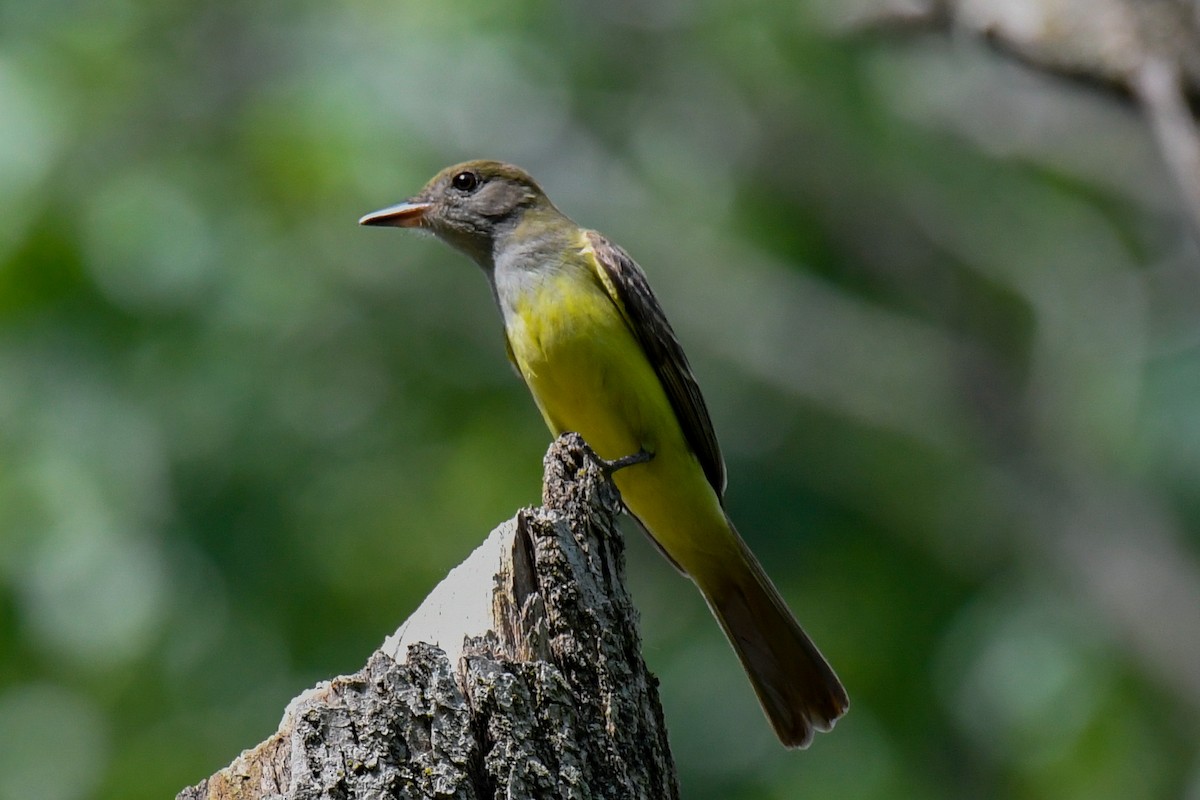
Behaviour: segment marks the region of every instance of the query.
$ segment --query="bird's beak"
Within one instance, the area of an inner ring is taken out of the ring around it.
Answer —
[[[425,215],[432,207],[432,203],[407,201],[402,203],[367,214],[359,220],[359,225],[376,226],[388,226],[408,228],[421,226]]]

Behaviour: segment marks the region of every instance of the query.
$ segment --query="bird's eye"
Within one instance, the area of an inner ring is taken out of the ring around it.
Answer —
[[[460,191],[467,192],[473,191],[479,186],[480,180],[476,173],[469,171],[464,171],[454,176],[451,183],[454,188]]]

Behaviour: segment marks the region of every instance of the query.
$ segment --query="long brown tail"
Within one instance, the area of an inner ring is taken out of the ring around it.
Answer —
[[[848,708],[848,697],[840,681],[815,645],[802,629],[770,580],[730,523],[730,528],[741,547],[741,564],[727,563],[707,576],[694,576],[711,609],[724,630],[748,675],[765,713],[782,743],[789,748],[804,748],[811,742],[814,730],[827,732]]]

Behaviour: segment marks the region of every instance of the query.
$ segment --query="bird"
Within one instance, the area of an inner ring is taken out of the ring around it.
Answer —
[[[444,168],[410,199],[361,217],[361,225],[398,227],[430,233],[473,260],[486,274],[502,318],[508,354],[552,433],[577,432],[607,466],[627,513],[636,520],[670,562],[695,583],[728,638],[776,735],[786,748],[807,748],[815,731],[829,731],[850,705],[843,684],[799,623],[724,510],[726,468],[705,401],[682,348],[641,267],[622,249],[597,232],[581,227],[559,210],[529,173],[511,164],[479,159]]]

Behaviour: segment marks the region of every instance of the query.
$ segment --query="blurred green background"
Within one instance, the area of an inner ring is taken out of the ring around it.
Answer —
[[[503,158],[529,168],[564,212],[621,242],[646,268],[704,386],[730,469],[729,511],[850,689],[852,712],[805,754],[781,750],[700,596],[636,535],[630,536],[629,573],[687,798],[1200,798],[1200,261],[1170,179],[1138,114],[1114,96],[1027,70],[960,36],[849,37],[824,3],[768,2],[309,2],[0,0],[0,799],[168,798],[272,733],[288,700],[318,680],[357,669],[441,577],[516,508],[537,501],[546,431],[507,361],[485,281],[466,259],[430,239],[356,227],[358,215],[407,197],[441,166],[470,157]]]

